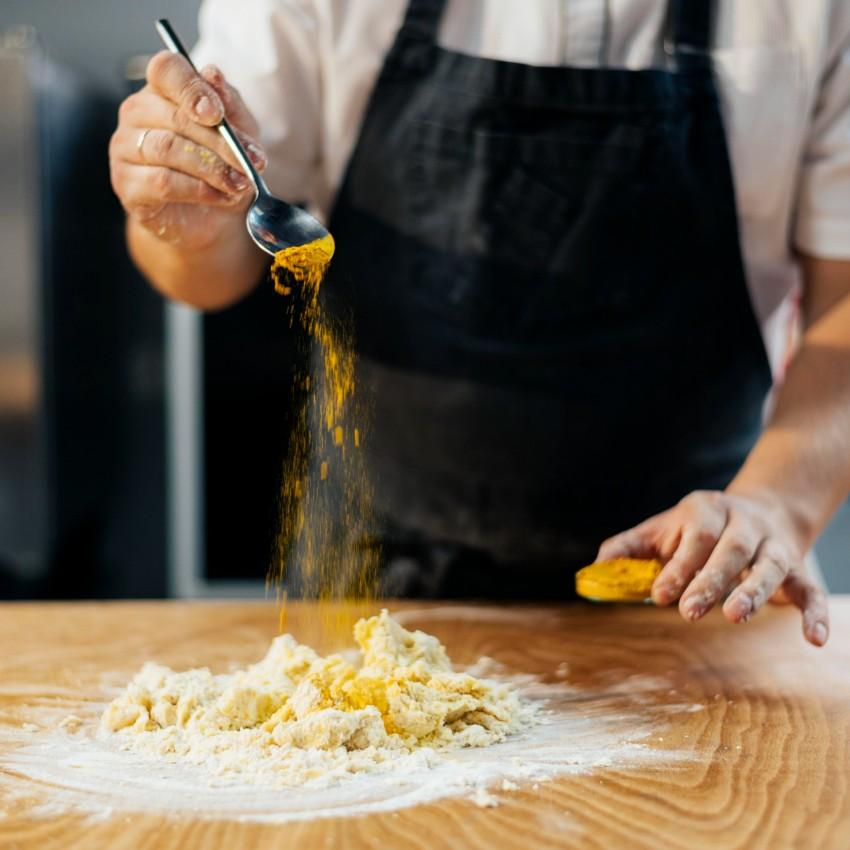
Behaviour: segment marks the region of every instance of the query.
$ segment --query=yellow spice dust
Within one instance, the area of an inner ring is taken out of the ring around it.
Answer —
[[[281,523],[276,558],[268,577],[285,599],[289,594],[327,602],[352,601],[349,613],[340,615],[340,605],[326,607],[336,613],[327,627],[342,636],[361,612],[353,602],[373,598],[377,573],[378,551],[372,536],[372,491],[360,449],[365,417],[364,404],[356,397],[354,337],[350,322],[322,308],[321,286],[335,250],[331,235],[307,244],[288,248],[276,254],[271,274],[278,293],[289,298],[292,327],[301,331],[308,354],[306,372],[295,378],[302,397],[290,440],[281,490]]]
[[[579,570],[576,576],[576,592],[586,598],[598,601],[643,601],[650,597],[651,587],[662,566],[661,562],[657,560],[620,558],[596,562]]]

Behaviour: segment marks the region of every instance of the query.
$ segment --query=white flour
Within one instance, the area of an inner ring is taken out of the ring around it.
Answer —
[[[103,818],[132,811],[258,822],[276,822],[359,815],[392,810],[461,795],[484,807],[497,806],[515,793],[560,776],[589,773],[606,768],[621,770],[651,763],[674,764],[691,754],[655,748],[665,729],[652,709],[653,694],[666,694],[666,715],[700,709],[691,705],[670,706],[667,680],[632,677],[600,692],[589,693],[564,684],[562,670],[553,684],[528,675],[513,675],[487,658],[464,671],[467,677],[491,676],[502,684],[486,683],[497,694],[520,694],[519,710],[488,746],[454,747],[439,738],[391,748],[383,754],[342,748],[300,748],[295,764],[303,780],[293,787],[291,770],[281,768],[280,747],[270,747],[239,730],[219,730],[194,747],[164,746],[156,738],[175,734],[166,727],[138,733],[115,733],[99,728],[98,719],[104,704],[80,703],[70,706],[65,698],[61,711],[43,706],[28,713],[25,725],[0,727],[0,809],[15,805],[46,816],[72,810]],[[60,723],[73,710],[74,720]]]
[[[430,765],[438,752],[491,746],[538,723],[536,706],[523,700],[510,685],[454,671],[443,646],[431,634],[406,630],[384,610],[380,615],[359,621],[353,631],[363,657],[355,665],[338,654],[324,657],[286,635],[275,638],[265,658],[246,669],[216,676],[205,668],[179,672],[148,662],[103,713],[101,736],[108,744],[113,738],[123,749],[169,761],[201,765],[217,776],[266,787],[327,787],[358,773],[399,773]]]

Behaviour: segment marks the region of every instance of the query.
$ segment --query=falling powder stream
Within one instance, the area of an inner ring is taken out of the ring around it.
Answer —
[[[361,448],[366,422],[366,411],[356,392],[354,339],[351,321],[324,308],[320,288],[335,250],[331,235],[307,244],[288,248],[276,254],[272,275],[277,293],[289,298],[292,327],[303,332],[307,356],[305,369],[296,376],[296,414],[284,468],[281,495],[281,525],[269,579],[284,601],[290,595],[328,602],[351,601],[350,607],[334,606],[326,624],[340,636],[346,634],[362,612],[355,603],[373,598],[377,575],[378,549],[373,536],[372,492]],[[280,614],[284,625],[285,603]]]

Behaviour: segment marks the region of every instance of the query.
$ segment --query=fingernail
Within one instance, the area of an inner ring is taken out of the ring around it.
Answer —
[[[683,603],[682,610],[686,617],[692,621],[698,619],[704,612],[704,606],[696,597]]]
[[[740,622],[745,622],[751,614],[754,606],[751,598],[742,593],[731,598],[729,604],[733,614],[738,617]]]
[[[233,168],[229,168],[227,175],[227,181],[234,189],[240,192],[246,190],[250,184],[248,179],[245,175]]]
[[[826,625],[818,621],[815,625],[812,631],[812,635],[816,643],[822,645],[826,643],[828,635]]]
[[[670,601],[675,597],[676,589],[674,585],[670,584],[662,584],[655,588],[653,594],[659,601],[665,603]]]
[[[259,146],[253,143],[248,143],[247,150],[250,157],[255,166],[259,168],[264,168],[268,162],[265,154]]]
[[[219,113],[208,96],[202,94],[195,103],[194,110],[198,117],[205,120],[215,120],[219,117]]]

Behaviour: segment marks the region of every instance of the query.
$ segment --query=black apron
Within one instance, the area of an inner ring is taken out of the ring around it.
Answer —
[[[359,391],[370,397],[372,416],[364,446],[373,478],[386,560],[387,592],[403,595],[562,598],[572,594],[574,570],[592,560],[601,540],[673,505],[693,489],[723,489],[737,471],[760,431],[762,406],[772,378],[748,294],[738,235],[734,189],[718,94],[708,56],[712,11],[711,0],[670,0],[668,43],[674,45],[669,68],[641,70],[538,67],[474,57],[438,47],[437,34],[445,0],[413,0],[377,83],[329,225],[338,248],[326,295],[328,309],[353,312],[360,362]]]

